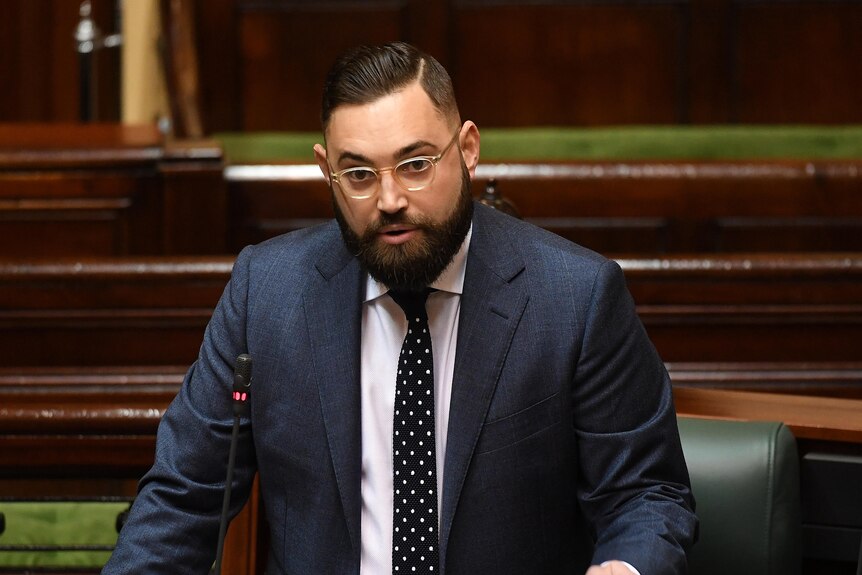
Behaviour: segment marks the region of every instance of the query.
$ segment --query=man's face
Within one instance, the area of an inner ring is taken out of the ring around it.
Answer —
[[[368,104],[343,106],[333,111],[326,135],[327,149],[315,145],[315,155],[325,176],[351,167],[366,166],[380,169],[390,167],[405,159],[420,156],[435,156],[444,150],[457,130],[457,141],[438,162],[433,182],[422,190],[408,192],[394,178],[390,171],[382,172],[376,194],[364,199],[353,199],[344,194],[338,183],[330,181],[336,213],[346,244],[375,279],[394,289],[420,289],[434,281],[448,264],[460,246],[469,227],[472,210],[469,182],[478,158],[478,131],[470,121],[459,128],[441,116],[419,84],[415,83],[402,90]]]

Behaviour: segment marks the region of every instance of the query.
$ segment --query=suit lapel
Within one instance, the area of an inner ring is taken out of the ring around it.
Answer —
[[[528,294],[516,277],[524,270],[524,264],[499,219],[483,212],[489,208],[477,205],[461,303],[444,473],[440,542],[441,570],[445,572],[445,554],[455,512],[473,452],[484,422],[511,340],[528,301]]]
[[[308,334],[311,342],[313,366],[312,372],[318,374],[318,387],[323,418],[332,462],[351,541],[358,561],[360,545],[359,539],[361,504],[360,484],[361,464],[360,371],[359,363],[362,290],[362,273],[357,262],[344,248],[339,239],[337,248],[324,253],[317,265],[320,275],[314,278],[304,298]]]

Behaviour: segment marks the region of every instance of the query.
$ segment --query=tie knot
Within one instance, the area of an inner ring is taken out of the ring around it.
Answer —
[[[389,293],[392,298],[404,312],[408,319],[412,316],[427,318],[425,304],[428,296],[433,290],[430,288],[426,288],[420,291],[390,290]]]

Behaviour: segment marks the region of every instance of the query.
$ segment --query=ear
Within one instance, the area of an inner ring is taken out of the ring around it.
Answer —
[[[331,184],[330,179],[330,169],[327,160],[327,154],[326,149],[319,143],[313,146],[314,155],[320,169],[327,183]]]
[[[473,122],[468,120],[462,126],[459,137],[462,156],[470,175],[471,179],[475,178],[475,171],[479,161],[480,145],[480,136],[478,128]]]

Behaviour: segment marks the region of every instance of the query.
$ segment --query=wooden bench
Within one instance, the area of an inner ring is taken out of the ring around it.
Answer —
[[[731,252],[862,251],[862,197],[858,192],[862,178],[862,130],[853,127],[752,126],[651,126],[601,129],[549,128],[515,129],[491,128],[482,130],[482,156],[473,185],[474,195],[479,196],[490,181],[495,181],[499,194],[512,201],[524,218],[602,253],[632,253],[648,255],[693,252]],[[315,133],[272,132],[268,133],[225,133],[215,136],[224,146],[231,218],[228,242],[232,249],[331,217],[330,196],[311,154],[312,145],[323,140]]]
[[[752,386],[759,371],[774,389],[781,387],[781,372],[806,372],[796,383],[820,381],[848,395],[858,388],[860,363],[857,341],[862,341],[862,253],[839,254],[728,255],[696,255],[653,258],[619,258],[641,318],[663,359],[692,386],[700,379],[706,385],[728,384],[734,377],[747,378]],[[104,366],[108,367],[189,365],[196,357],[205,327],[230,275],[232,256],[184,258],[124,258],[0,264],[0,363],[5,369]],[[728,379],[721,380],[704,374],[723,372]],[[791,376],[783,383],[799,392]]]
[[[68,257],[182,254],[217,254],[225,252],[226,195],[222,175],[222,154],[220,146],[210,141],[166,142],[154,126],[126,126],[118,124],[24,124],[0,124],[0,258]]]
[[[166,142],[152,126],[90,125],[0,125],[0,258],[237,253],[244,245],[331,218],[331,201],[317,166],[309,163],[311,136],[303,139],[304,164],[256,163],[234,154],[223,171],[221,143],[211,141]],[[829,156],[825,153],[791,159],[775,157],[634,157],[629,149],[619,158],[590,154],[588,158],[520,159],[511,155],[481,162],[472,189],[478,197],[492,179],[501,193],[519,208],[524,218],[602,253],[656,254],[694,252],[728,252],[862,251],[862,161],[852,155]],[[525,139],[524,155],[542,142],[529,134],[497,134],[496,138]],[[582,138],[602,141],[602,136],[589,135]],[[675,134],[661,136],[672,141]],[[493,129],[487,139],[494,142]]]
[[[196,358],[205,327],[229,277],[233,257],[191,257],[187,258],[113,258],[35,263],[0,263],[0,365],[7,367],[85,366],[188,365]]]
[[[862,334],[862,256],[857,253],[841,254],[728,254],[679,256],[659,258],[619,258],[640,316],[663,359],[668,362],[827,362],[860,360],[858,343]]]
[[[716,162],[622,161],[618,162],[518,163],[480,164],[472,191],[479,197],[492,179],[498,190],[518,208],[523,218],[601,253],[660,254],[694,252],[729,252],[862,251],[862,197],[858,192],[862,178],[862,161],[831,162],[813,161],[759,161]],[[231,250],[332,217],[330,195],[315,164],[292,165],[230,165],[225,170],[230,205],[229,244]]]

